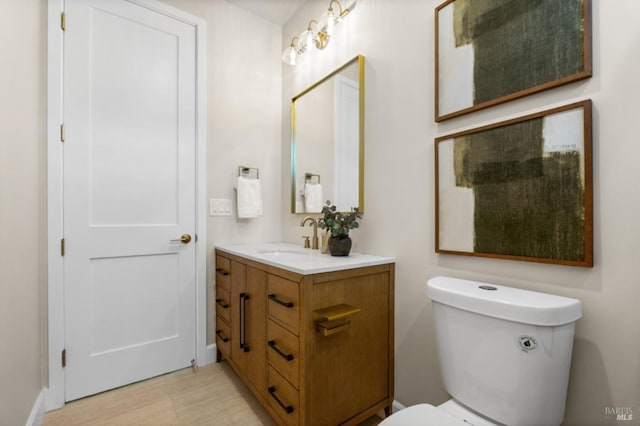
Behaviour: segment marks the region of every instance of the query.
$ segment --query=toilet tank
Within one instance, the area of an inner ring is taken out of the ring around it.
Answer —
[[[440,365],[445,389],[453,398],[467,407],[490,419],[510,426],[529,425],[559,425],[563,420],[570,366],[575,323],[581,316],[580,300],[502,286],[444,277],[436,277],[428,281],[427,294],[433,302],[433,307]]]

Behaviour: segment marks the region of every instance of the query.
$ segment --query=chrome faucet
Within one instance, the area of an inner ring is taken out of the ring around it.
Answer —
[[[316,220],[312,217],[310,216],[306,216],[308,217],[303,218],[300,225],[302,227],[304,227],[307,222],[310,221],[313,227],[313,231],[312,244],[311,248],[313,249],[317,249],[319,248],[318,241],[318,237],[317,230],[318,224]]]

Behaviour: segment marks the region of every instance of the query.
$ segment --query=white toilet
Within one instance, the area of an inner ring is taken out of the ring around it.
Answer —
[[[436,426],[458,425],[462,426],[519,425],[559,425],[563,419],[571,358],[575,321],[581,317],[581,303],[575,299],[495,285],[444,277],[435,277],[427,283],[427,294],[432,301],[440,365],[445,389],[454,398],[437,407],[427,404],[419,404],[402,410],[385,419],[380,425],[393,426],[431,425]]]

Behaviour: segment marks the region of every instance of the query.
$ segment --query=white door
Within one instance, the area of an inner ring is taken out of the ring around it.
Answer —
[[[126,0],[65,0],[66,21],[64,63],[64,118],[66,133],[64,145],[64,276],[66,365],[65,370],[65,397],[68,401],[188,366],[195,357],[195,243],[178,241],[183,234],[195,238],[196,171],[195,30],[193,26]]]

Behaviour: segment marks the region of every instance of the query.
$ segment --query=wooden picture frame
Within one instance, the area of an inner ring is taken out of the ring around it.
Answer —
[[[592,77],[591,55],[591,0],[493,0],[489,1],[467,0],[448,0],[435,9],[435,121],[439,122],[478,110],[572,82]]]
[[[465,255],[589,267],[593,266],[592,161],[591,99],[435,139],[435,252],[440,253]]]

